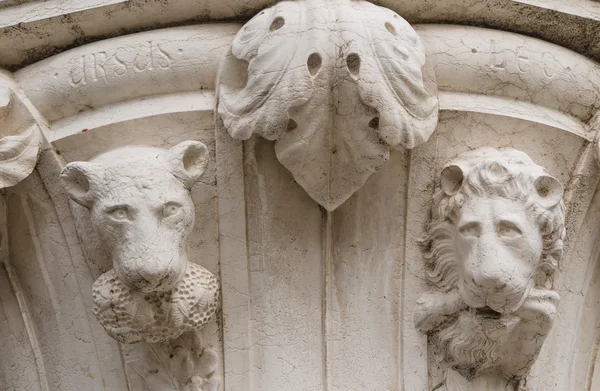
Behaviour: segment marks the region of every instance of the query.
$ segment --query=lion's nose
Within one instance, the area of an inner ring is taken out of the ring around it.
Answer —
[[[486,291],[491,292],[499,291],[507,287],[506,281],[511,277],[505,275],[505,272],[502,268],[501,260],[492,254],[487,254],[486,256],[478,257],[478,259],[467,267],[467,273],[474,284]]]
[[[487,291],[498,291],[503,289],[507,286],[505,282],[507,280],[502,276],[500,272],[490,273],[486,271],[476,271],[472,276],[472,280],[474,284],[482,288]]]

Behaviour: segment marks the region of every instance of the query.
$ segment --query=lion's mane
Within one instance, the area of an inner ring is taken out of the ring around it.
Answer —
[[[457,287],[458,275],[453,237],[456,229],[456,222],[462,207],[471,197],[504,198],[524,202],[527,211],[533,215],[542,235],[543,241],[542,258],[536,274],[536,285],[546,285],[551,282],[551,277],[557,267],[561,257],[565,235],[564,219],[566,214],[563,200],[550,209],[539,204],[534,181],[541,175],[548,173],[545,169],[537,165],[524,153],[513,149],[497,150],[485,147],[484,153],[467,153],[459,156],[455,162],[463,167],[464,180],[459,191],[452,195],[446,194],[443,190],[439,190],[434,197],[431,220],[420,242],[426,261],[427,279],[445,293]]]

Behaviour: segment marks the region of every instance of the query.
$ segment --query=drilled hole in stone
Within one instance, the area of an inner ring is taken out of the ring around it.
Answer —
[[[347,56],[347,65],[348,69],[352,75],[357,76],[359,72],[360,68],[360,65],[361,61],[359,55],[355,53],[352,53]]]
[[[298,124],[292,119],[290,119],[288,120],[287,131],[291,131],[297,128],[298,126]]]
[[[317,53],[313,53],[308,57],[307,64],[308,70],[311,76],[315,76],[321,68],[322,64],[322,60],[320,55]]]
[[[277,30],[283,27],[285,23],[285,20],[281,17],[276,17],[271,24],[269,28],[269,31],[272,32]]]
[[[397,35],[397,34],[396,30],[394,26],[388,22],[385,23],[385,28],[393,35]]]
[[[379,117],[374,117],[369,123],[369,127],[373,129],[378,129],[379,127]]]

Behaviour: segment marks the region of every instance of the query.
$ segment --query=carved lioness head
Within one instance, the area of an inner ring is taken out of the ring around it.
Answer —
[[[520,338],[526,338],[527,333],[543,335],[549,330],[559,297],[551,289],[551,277],[562,255],[563,240],[565,235],[563,193],[562,185],[522,152],[513,149],[499,150],[483,148],[463,154],[445,166],[441,174],[441,188],[436,195],[432,209],[432,220],[422,241],[427,267],[428,279],[442,295],[425,296],[420,300],[415,313],[416,326],[423,332],[435,331],[453,364],[474,373],[487,367],[500,366],[508,377],[524,374],[544,339],[538,337],[535,348],[527,347],[529,364],[517,369],[511,368],[509,349],[503,346],[512,343],[524,347]]]
[[[98,263],[110,262],[113,268],[98,279],[93,286],[94,312],[111,336],[123,342],[149,341],[154,342],[175,338],[185,331],[197,329],[207,323],[217,307],[218,289],[214,275],[198,265],[188,263],[186,241],[194,225],[195,210],[189,190],[205,172],[208,159],[207,147],[200,142],[186,141],[168,150],[145,147],[128,147],[114,150],[101,155],[88,162],[75,162],[67,164],[61,175],[69,197],[76,203],[72,207],[76,221],[88,235],[81,238],[84,247],[94,248],[92,257],[108,259],[93,259]]]
[[[90,221],[111,258],[112,265],[118,277],[131,288],[143,292],[171,290],[184,274],[187,261],[185,242],[194,225],[194,209],[189,190],[204,172],[207,162],[207,151],[205,146],[198,142],[184,142],[167,151],[155,148],[135,147],[114,150],[99,156],[89,162],[75,162],[67,164],[61,175],[70,198],[90,211]]]

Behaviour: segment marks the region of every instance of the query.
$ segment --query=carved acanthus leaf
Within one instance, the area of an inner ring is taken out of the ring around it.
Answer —
[[[234,138],[245,140],[255,133],[269,140],[276,140],[275,148],[278,158],[310,196],[329,210],[333,210],[354,193],[388,159],[390,147],[412,148],[426,141],[436,127],[438,107],[434,74],[419,36],[406,21],[392,11],[364,1],[337,0],[333,1],[307,0],[295,2],[283,2],[261,12],[246,24],[233,40],[230,53],[225,59],[220,73],[218,111],[226,128]]]
[[[14,186],[29,175],[33,170],[36,164],[41,140],[39,127],[24,108],[21,102],[17,102],[12,91],[7,88],[0,87],[0,136],[6,136],[0,139],[0,188],[4,188]]]

